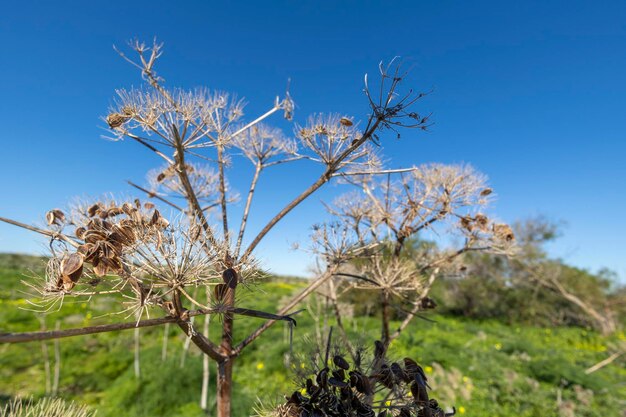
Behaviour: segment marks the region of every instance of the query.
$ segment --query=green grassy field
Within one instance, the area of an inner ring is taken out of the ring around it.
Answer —
[[[543,328],[524,326],[508,326],[496,321],[478,322],[434,314],[428,315],[434,322],[417,319],[391,347],[390,357],[413,357],[424,365],[434,390],[432,395],[446,408],[456,406],[458,415],[477,416],[621,416],[626,406],[626,370],[617,362],[587,376],[585,369],[607,357],[611,345],[626,340],[623,332],[607,338],[582,328]],[[133,330],[63,339],[58,342],[61,354],[59,396],[97,408],[99,416],[205,416],[199,406],[203,359],[193,345],[182,364],[185,339],[177,328],[169,327],[167,357],[162,357],[164,327],[141,329],[141,378],[136,378],[133,367]],[[0,332],[38,331],[44,320],[46,328],[53,329],[58,321],[62,328],[124,320],[119,316],[102,314],[110,313],[114,300],[101,300],[66,302],[61,310],[44,316],[23,309],[29,307],[22,292],[27,288],[19,282],[41,263],[35,258],[1,255],[0,260]],[[265,403],[275,402],[294,390],[292,367],[301,366],[297,354],[287,366],[286,358],[290,351],[288,333],[284,325],[278,324],[252,345],[236,363],[233,410],[235,416],[250,416],[259,398]],[[0,345],[0,402],[15,396],[44,396],[46,391],[45,363],[42,342]],[[276,278],[269,280],[241,298],[241,306],[274,312],[279,301],[305,285],[301,280]],[[311,340],[315,340],[316,328],[311,311],[300,313],[294,336],[294,353],[306,352]],[[369,344],[378,337],[378,322],[372,317],[358,317],[347,323],[353,338]],[[235,340],[239,340],[262,322],[248,317],[237,319]],[[51,368],[54,368],[54,344],[50,341],[47,345]],[[218,332],[219,319],[215,318],[210,331]],[[326,326],[334,324],[329,316]]]

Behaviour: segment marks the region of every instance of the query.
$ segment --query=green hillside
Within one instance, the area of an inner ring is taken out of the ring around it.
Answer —
[[[626,340],[624,332],[605,338],[590,330],[571,327],[542,328],[526,326],[508,326],[497,321],[474,321],[431,313],[426,320],[415,320],[407,331],[391,346],[390,357],[414,357],[424,365],[434,390],[433,395],[446,408],[456,407],[459,416],[621,416],[626,406],[626,370],[616,362],[590,374],[584,373],[587,368],[606,358],[611,346]],[[202,358],[192,345],[183,363],[184,337],[173,325],[169,330],[166,356],[163,360],[163,327],[141,329],[141,378],[136,378],[133,365],[134,349],[133,330],[128,331],[63,339],[59,341],[60,363],[59,395],[97,409],[99,417],[148,416],[203,416],[199,404],[202,369]],[[316,322],[312,316],[316,306],[311,302],[308,311],[300,314],[294,336],[294,355],[287,365],[290,348],[288,331],[282,324],[276,325],[238,359],[235,369],[234,416],[248,416],[259,399],[271,404],[294,390],[292,367],[300,367],[299,356],[305,354],[316,337]],[[132,319],[110,314],[114,301],[67,300],[60,310],[44,315],[24,310],[31,307],[24,298],[27,287],[19,281],[37,274],[43,263],[37,258],[3,255],[0,259],[0,332],[38,331],[43,325],[52,330],[58,321],[62,328]],[[54,341],[44,345],[38,342],[0,346],[0,402],[16,396],[44,396],[46,391],[45,348],[48,354],[51,375],[54,367]],[[252,289],[241,297],[241,306],[274,312],[281,300],[304,285],[301,280],[274,278]],[[378,337],[378,323],[372,317],[357,317],[348,324],[353,338],[369,344]],[[238,318],[236,341],[260,324],[260,319]],[[317,330],[322,334],[326,333],[325,321],[321,316]],[[329,315],[326,326],[334,324]]]

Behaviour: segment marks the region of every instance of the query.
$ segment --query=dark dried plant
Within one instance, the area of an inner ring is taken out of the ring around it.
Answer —
[[[140,317],[137,321],[58,331],[0,335],[0,342],[29,341],[171,323],[176,323],[202,352],[218,363],[216,399],[219,417],[230,415],[233,364],[243,350],[278,320],[295,323],[289,314],[299,302],[334,275],[347,260],[371,251],[363,236],[351,241],[340,227],[322,233],[322,239],[327,241],[325,270],[275,313],[255,311],[236,305],[247,281],[259,270],[252,254],[274,226],[303,201],[334,178],[343,177],[358,180],[382,171],[373,145],[379,145],[384,130],[398,131],[401,127],[426,129],[429,120],[408,108],[424,94],[400,95],[399,86],[404,76],[396,62],[380,67],[380,88],[371,92],[366,76],[365,92],[372,111],[361,125],[348,116],[316,115],[294,129],[295,140],[264,124],[274,113],[281,113],[288,122],[293,118],[294,104],[288,92],[274,101],[266,112],[247,122],[244,118],[244,101],[226,93],[204,89],[188,90],[166,88],[155,67],[163,45],[132,42],[133,57],[118,51],[123,59],[139,70],[146,85],[140,89],[118,90],[114,105],[104,119],[115,141],[134,141],[153,153],[164,165],[149,173],[147,186],[129,183],[152,201],[102,201],[67,211],[55,209],[47,213],[47,227],[37,227],[4,218],[0,220],[40,233],[50,238],[53,251],[44,283],[38,287],[31,283],[44,300],[43,310],[69,296],[93,297],[111,292],[121,295],[119,312]],[[318,162],[321,168],[320,176],[270,219],[253,237],[246,239],[245,233],[259,177],[266,168],[303,159]],[[230,207],[238,201],[228,184],[228,173],[237,157],[247,160],[255,166],[238,229],[234,229]],[[193,326],[191,316],[221,313],[222,332],[215,343]],[[237,314],[265,319],[264,324],[238,343],[233,339],[234,318]],[[195,297],[190,288],[203,287],[212,291],[197,291],[211,297]],[[162,204],[178,212],[172,216],[162,215]],[[150,311],[161,311],[161,318],[141,318]]]
[[[299,359],[299,363],[294,366],[296,374],[295,383],[298,389],[286,397],[286,402],[270,407],[259,406],[256,411],[258,417],[276,417],[280,416],[305,417],[323,416],[336,417],[443,417],[455,415],[454,406],[451,413],[446,413],[435,399],[429,397],[428,391],[430,388],[426,374],[420,365],[411,358],[405,358],[401,361],[392,361],[386,358],[382,342],[376,340],[371,355],[368,349],[357,347],[352,361],[346,359],[340,346],[331,344],[332,327],[325,345],[307,344],[315,347]]]

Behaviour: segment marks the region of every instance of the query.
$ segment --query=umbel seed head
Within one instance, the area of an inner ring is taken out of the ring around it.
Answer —
[[[112,129],[117,128],[121,126],[128,120],[128,116],[118,113],[112,113],[107,116],[106,121],[110,128]]]

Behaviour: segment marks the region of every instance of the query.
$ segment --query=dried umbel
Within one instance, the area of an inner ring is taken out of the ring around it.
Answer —
[[[124,274],[125,254],[133,252],[138,242],[156,242],[157,246],[163,239],[163,231],[168,227],[169,223],[151,203],[146,203],[143,207],[137,199],[134,203],[127,202],[119,205],[114,202],[107,204],[98,202],[78,210],[78,214],[74,215],[71,224],[75,226],[74,235],[77,243],[75,252],[66,252],[61,256],[59,265],[55,269],[57,275],[55,289],[70,292],[78,282],[83,274],[85,264],[89,265],[92,272],[97,276],[101,277],[110,273],[119,274]],[[47,217],[54,220],[53,224],[66,223],[65,215],[60,210],[56,209],[49,212]]]
[[[437,401],[429,398],[427,377],[422,367],[410,358],[406,358],[401,362],[388,362],[383,356],[376,358],[376,354],[385,356],[383,350],[376,348],[374,352],[374,361],[381,361],[382,365],[378,371],[368,372],[362,368],[362,364],[351,363],[343,356],[339,354],[334,355],[331,363],[326,362],[313,374],[304,378],[303,387],[286,398],[287,402],[279,406],[274,412],[279,409],[288,410],[291,416],[306,417],[320,416],[339,417],[363,417],[392,416],[421,417],[425,416],[436,417],[452,416],[456,412],[446,413],[439,406]],[[382,344],[377,341],[376,345]]]
[[[111,113],[106,117],[106,121],[110,128],[113,129],[121,127],[122,125],[128,121],[129,117],[128,115],[117,113]]]
[[[54,209],[46,213],[46,220],[48,225],[59,225],[59,226],[65,223],[66,221],[66,217],[62,210],[56,209]]]
[[[206,203],[214,203],[218,198],[218,173],[210,167],[202,164],[189,163],[185,165],[185,170],[191,186],[196,191],[196,197]],[[185,189],[181,181],[175,166],[171,165],[166,165],[161,168],[149,171],[147,177],[152,197],[156,195],[166,197],[185,197]]]
[[[512,242],[515,238],[514,233],[511,227],[505,224],[493,224],[493,232],[496,237],[501,240],[507,242]]]

